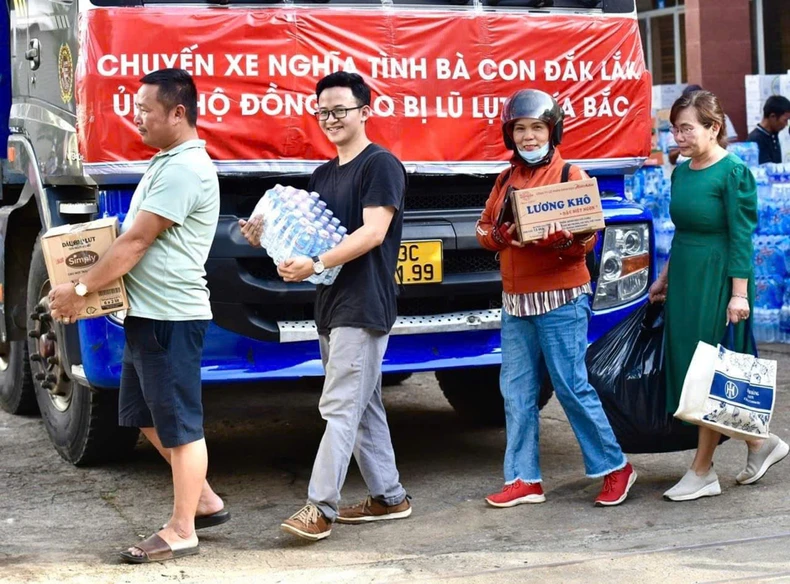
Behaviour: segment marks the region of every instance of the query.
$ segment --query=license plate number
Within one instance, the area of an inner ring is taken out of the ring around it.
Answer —
[[[418,284],[441,283],[443,276],[442,264],[443,252],[441,239],[430,241],[403,241],[400,246],[396,274],[396,281],[400,284]]]

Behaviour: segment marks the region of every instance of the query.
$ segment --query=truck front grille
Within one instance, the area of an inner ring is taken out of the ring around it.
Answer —
[[[494,252],[480,249],[473,250],[446,250],[444,254],[443,270],[445,275],[454,274],[463,274],[489,272],[499,272],[499,265]],[[255,278],[266,281],[280,280],[276,267],[269,257],[265,258],[242,258],[238,259],[240,266]]]
[[[434,297],[412,298],[400,297],[397,302],[398,308],[398,316],[410,316],[444,314],[450,312],[502,308],[501,292],[488,295],[449,296]]]
[[[445,274],[479,273],[484,272],[499,272],[499,264],[495,253],[487,250],[480,249],[478,250],[451,250],[445,251],[443,268]]]
[[[495,181],[495,176],[456,176],[410,175],[405,201],[405,211],[443,211],[478,210],[483,209]],[[222,178],[222,190],[221,213],[235,215],[239,217],[248,217],[264,192],[278,182],[300,188],[307,188],[307,177],[296,176],[277,179],[273,178],[265,181],[252,181],[235,178]]]

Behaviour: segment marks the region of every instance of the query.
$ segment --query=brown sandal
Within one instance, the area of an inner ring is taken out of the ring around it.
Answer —
[[[174,559],[199,553],[199,544],[189,547],[176,550],[173,550],[166,541],[157,534],[153,535],[132,547],[140,550],[144,554],[138,557],[127,550],[120,552],[121,558],[128,563],[140,564],[165,561]]]

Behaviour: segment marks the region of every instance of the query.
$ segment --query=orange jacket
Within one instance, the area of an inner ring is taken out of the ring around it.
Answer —
[[[574,288],[590,282],[590,275],[586,265],[586,254],[594,248],[596,236],[583,243],[577,238],[570,248],[559,250],[554,248],[531,245],[520,248],[510,245],[501,245],[492,236],[492,230],[496,229],[495,222],[502,206],[507,187],[511,185],[518,189],[537,187],[561,182],[564,161],[556,149],[548,165],[532,168],[525,165],[517,154],[511,160],[511,168],[502,172],[498,177],[477,226],[477,239],[485,249],[500,252],[500,267],[504,292],[511,294],[522,294]],[[582,169],[572,166],[569,175],[569,181],[587,178]]]

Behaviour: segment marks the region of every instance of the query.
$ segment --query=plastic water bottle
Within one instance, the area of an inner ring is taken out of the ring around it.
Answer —
[[[790,304],[785,303],[780,310],[779,327],[779,337],[777,341],[782,343],[786,343],[790,342]]]
[[[277,265],[282,262],[292,255],[298,235],[311,225],[303,216],[300,216],[296,213],[290,213],[284,218],[287,220],[281,223],[274,239],[271,251],[267,249],[274,260]]]
[[[743,160],[747,166],[757,166],[759,159],[759,151],[756,143],[746,142],[738,142],[728,146],[728,151],[734,154]]]
[[[752,320],[752,329],[755,339],[759,343],[764,343],[765,341],[766,334],[764,330],[764,323],[765,319],[764,314],[765,309],[755,306],[751,316]]]
[[[300,227],[303,227],[294,237],[290,255],[306,256],[311,257],[315,255],[314,251],[316,247],[317,237],[317,231],[314,226],[305,220],[306,225],[300,222]]]
[[[780,330],[781,309],[769,309],[767,312],[767,318],[768,338],[766,342],[772,343],[775,342],[780,342],[781,335]]]
[[[339,219],[336,217],[332,217],[330,220],[330,224],[336,228],[340,227],[341,223]]]

